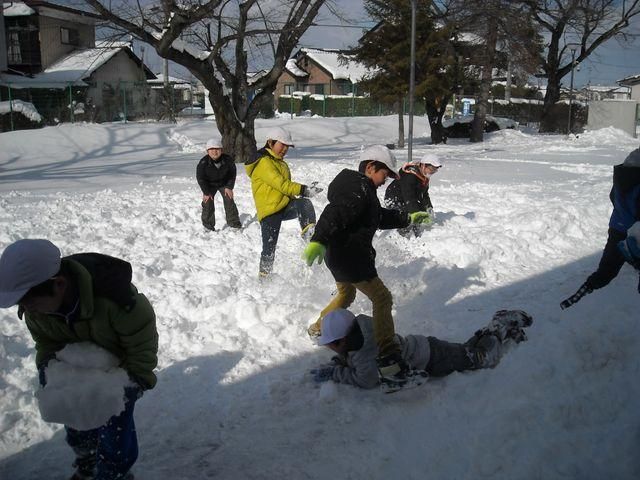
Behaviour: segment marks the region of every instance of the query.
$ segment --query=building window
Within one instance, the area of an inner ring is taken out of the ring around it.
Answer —
[[[284,84],[284,95],[290,95],[292,94],[294,90],[295,84],[289,83],[291,84]]]
[[[325,85],[323,84],[315,84],[314,87],[314,93],[317,94],[324,94],[325,90]]]
[[[10,31],[8,35],[8,51],[7,49],[8,57],[8,64],[22,64],[22,58],[20,46],[20,37],[18,32],[12,32]]]
[[[79,44],[79,31],[75,29],[66,28],[62,26],[60,30],[61,34],[61,43],[64,44],[78,46]]]

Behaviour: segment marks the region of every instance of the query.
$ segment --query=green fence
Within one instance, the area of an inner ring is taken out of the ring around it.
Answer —
[[[67,122],[105,122],[139,120],[160,120],[171,119],[198,100],[195,89],[175,88],[170,84],[168,88],[160,87],[151,87],[145,82],[101,82],[84,86],[78,86],[62,83],[24,88],[20,85],[0,85],[0,131],[8,131],[27,128],[35,128]]]
[[[278,99],[278,109],[280,113],[292,113],[299,116],[304,115],[317,115],[325,117],[368,116],[376,116],[398,114],[398,106],[376,102],[372,98],[364,96],[355,96],[295,95],[281,95]],[[416,101],[414,105],[414,115],[425,115],[425,107],[424,102]],[[404,99],[401,107],[406,115],[409,109],[408,99]]]

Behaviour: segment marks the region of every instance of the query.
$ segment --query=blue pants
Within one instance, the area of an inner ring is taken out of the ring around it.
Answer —
[[[302,230],[308,225],[316,222],[315,210],[311,201],[307,198],[297,198],[291,200],[287,206],[281,211],[263,218],[261,222],[262,248],[260,263],[260,275],[267,275],[272,272],[275,256],[275,252],[282,221],[298,218]]]
[[[138,395],[138,390],[126,388],[126,394],[125,410],[118,415],[110,418],[105,425],[91,430],[81,431],[65,426],[66,434],[66,441],[76,454],[76,459],[74,464],[79,472],[98,480],[114,480],[123,478],[137,460],[138,454],[138,445],[133,415],[135,402]]]

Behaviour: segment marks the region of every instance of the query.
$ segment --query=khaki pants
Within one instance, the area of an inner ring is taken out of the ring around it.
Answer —
[[[356,289],[366,295],[372,303],[372,313],[375,339],[379,352],[379,356],[384,356],[395,352],[399,349],[394,339],[395,334],[392,313],[392,296],[390,292],[379,278],[375,276],[372,280],[356,283],[336,282],[337,293],[332,300],[321,312],[317,321],[309,327],[310,331],[320,331],[322,319],[326,314],[338,308],[348,308],[356,298]]]

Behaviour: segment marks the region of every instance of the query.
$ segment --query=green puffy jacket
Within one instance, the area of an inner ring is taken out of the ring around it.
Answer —
[[[26,324],[35,342],[37,366],[68,344],[86,341],[94,343],[114,354],[121,360],[120,366],[130,374],[145,389],[152,389],[158,381],[153,371],[157,364],[158,337],[154,310],[145,296],[141,294],[131,285],[136,298],[135,306],[128,311],[106,298],[94,296],[91,277],[88,271],[76,261],[64,257],[61,261],[67,263],[79,291],[79,315],[70,327],[63,316],[52,314],[26,314]]]
[[[255,161],[245,163],[245,169],[252,182],[252,191],[259,221],[266,217],[282,210],[288,205],[292,198],[301,195],[303,186],[301,184],[291,181],[291,174],[287,163],[268,148],[264,148],[258,151]]]

